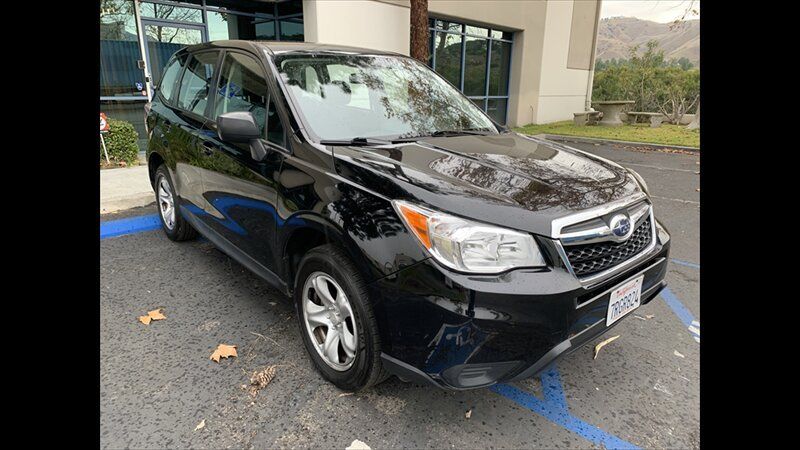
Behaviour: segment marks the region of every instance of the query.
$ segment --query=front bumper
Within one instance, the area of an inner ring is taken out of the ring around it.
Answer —
[[[669,250],[669,235],[659,224],[656,247],[637,264],[597,285],[586,288],[561,265],[542,270],[518,270],[495,276],[467,275],[448,271],[429,259],[370,284],[383,345],[382,361],[387,370],[405,380],[456,390],[479,388],[534,376],[560,357],[581,347],[610,328],[604,324],[611,291],[622,282],[644,274],[641,304],[646,304],[664,288]]]

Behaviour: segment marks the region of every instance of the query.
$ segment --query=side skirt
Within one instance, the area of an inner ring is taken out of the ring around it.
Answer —
[[[200,220],[183,206],[181,204],[180,211],[183,217],[189,222],[191,226],[223,252],[241,264],[279,290],[287,296],[291,296],[288,285],[273,272],[235,246],[229,241]]]

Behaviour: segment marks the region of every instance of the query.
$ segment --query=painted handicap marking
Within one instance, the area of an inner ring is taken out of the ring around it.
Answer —
[[[540,375],[543,394],[543,400],[528,392],[507,384],[493,385],[489,389],[544,417],[554,423],[588,440],[597,445],[602,445],[608,449],[638,449],[639,447],[582,420],[574,416],[570,413],[557,368],[553,366]]]
[[[152,214],[122,219],[100,222],[100,240],[104,239],[119,236],[143,232],[157,229],[161,226],[158,214]]]
[[[700,343],[700,323],[674,294],[667,286],[659,294],[683,323],[692,335],[694,339],[697,343]]]

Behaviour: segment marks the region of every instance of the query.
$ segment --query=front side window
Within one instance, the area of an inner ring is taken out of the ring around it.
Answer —
[[[262,68],[254,58],[240,53],[227,53],[223,63],[218,86],[216,90],[216,98],[214,119],[223,113],[244,111],[252,114],[263,136],[266,122],[266,104],[268,92],[266,83]]]
[[[410,58],[385,56],[325,54],[309,55],[287,54],[275,56],[275,62],[288,95],[299,108],[308,128],[322,140],[339,140],[366,137],[390,139],[431,135],[438,131],[476,130],[497,133],[497,129],[486,115],[467,98],[427,67]]]
[[[218,52],[204,52],[193,55],[190,59],[181,81],[178,102],[178,107],[201,116],[204,116],[209,97],[214,71],[218,56]]]

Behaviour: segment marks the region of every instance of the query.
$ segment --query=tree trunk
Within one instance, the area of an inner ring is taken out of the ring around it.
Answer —
[[[694,118],[692,122],[688,125],[687,129],[699,129],[700,127],[700,104],[698,100],[698,103],[696,113]]]
[[[428,63],[429,55],[429,40],[428,17],[428,0],[410,0],[410,56],[426,64]]]

